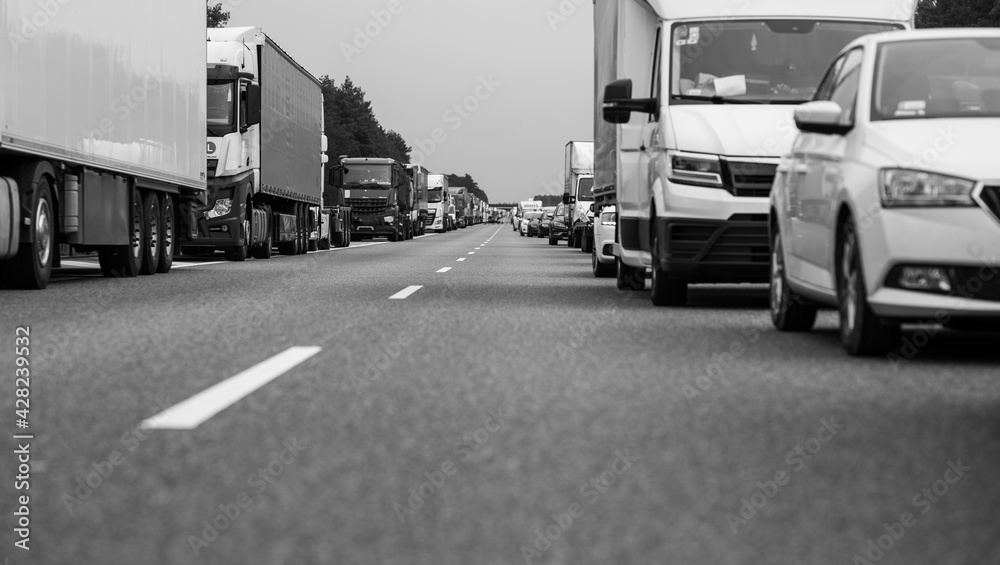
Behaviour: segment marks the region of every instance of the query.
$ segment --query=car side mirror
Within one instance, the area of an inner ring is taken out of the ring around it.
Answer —
[[[624,124],[629,122],[632,113],[637,113],[653,114],[657,113],[657,99],[632,99],[633,84],[631,79],[621,79],[607,84],[604,90],[604,96],[602,106],[602,115],[605,122],[616,124]]]
[[[248,84],[246,91],[247,95],[248,115],[247,113],[247,126],[260,125],[262,112],[261,107],[261,91],[259,85]]]
[[[835,135],[844,135],[853,129],[853,124],[845,123],[843,109],[838,103],[830,101],[816,101],[803,104],[794,110],[794,119],[797,127],[801,132]]]

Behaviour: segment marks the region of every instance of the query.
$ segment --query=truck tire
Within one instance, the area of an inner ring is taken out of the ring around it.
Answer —
[[[308,233],[306,208],[304,204],[300,203],[296,205],[298,210],[297,216],[298,220],[297,228],[298,238],[298,245],[297,254],[306,254],[308,251],[308,241],[309,235]]]
[[[145,229],[143,220],[144,216],[141,197],[138,190],[133,188],[132,193],[132,210],[129,234],[130,244],[119,247],[120,272],[117,276],[131,278],[138,276],[142,265],[142,251],[144,247],[144,239]]]
[[[645,288],[645,279],[643,269],[629,266],[623,263],[620,257],[616,257],[616,285],[619,290],[640,291]]]
[[[264,211],[264,220],[267,225],[265,227],[265,240],[259,245],[253,248],[252,255],[255,259],[270,259],[272,255],[273,239],[273,216],[269,205],[265,205],[263,209]]]
[[[140,271],[140,275],[154,275],[158,270],[162,242],[160,232],[160,223],[161,217],[159,199],[154,191],[142,191],[143,228]]]
[[[162,193],[160,200],[160,236],[161,240],[160,253],[157,270],[158,273],[167,273],[172,269],[173,257],[176,250],[175,215],[175,209],[172,196],[167,193]]]
[[[571,227],[567,235],[567,244],[569,249],[573,249],[574,247],[574,231]]]
[[[56,243],[56,226],[50,185],[48,179],[43,177],[38,182],[35,192],[35,201],[31,211],[32,226],[35,231],[33,243],[21,243],[18,253],[3,269],[10,269],[4,278],[14,288],[45,290],[51,277],[51,273],[54,262],[54,255],[58,250]]]
[[[581,251],[588,254],[592,252],[593,246],[593,239],[585,231],[581,238]]]
[[[240,224],[241,234],[243,241],[243,245],[225,249],[226,260],[236,262],[244,262],[250,256],[250,252],[252,237],[252,224],[253,210],[251,201],[247,199],[242,215]]]

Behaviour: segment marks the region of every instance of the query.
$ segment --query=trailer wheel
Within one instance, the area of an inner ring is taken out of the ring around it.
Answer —
[[[308,251],[308,229],[306,221],[306,208],[304,204],[298,203],[298,254],[306,254]]]
[[[143,231],[141,250],[141,261],[139,273],[143,275],[154,275],[158,269],[162,243],[160,233],[160,212],[159,201],[154,191],[142,191]]]
[[[270,259],[272,255],[273,235],[273,218],[270,207],[266,204],[263,208],[263,217],[262,221],[265,223],[264,230],[265,236],[264,241],[252,250],[252,256],[257,259]]]
[[[119,265],[119,272],[116,276],[131,278],[138,276],[142,267],[145,244],[145,233],[143,204],[139,191],[133,187],[132,191],[131,222],[129,233],[129,244],[118,247]]]
[[[160,237],[161,241],[160,250],[160,255],[157,270],[158,273],[167,273],[172,269],[173,257],[175,250],[175,234],[174,227],[175,223],[173,199],[170,194],[163,193],[160,203]]]
[[[54,254],[57,250],[56,245],[54,218],[50,184],[47,178],[41,178],[37,184],[35,201],[31,216],[34,233],[34,243],[21,243],[17,256],[11,262],[9,275],[13,287],[26,289],[45,289],[49,281],[54,261]]]

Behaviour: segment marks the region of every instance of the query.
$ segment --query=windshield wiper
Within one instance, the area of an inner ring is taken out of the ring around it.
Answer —
[[[694,100],[710,102],[714,104],[767,104],[771,101],[757,100],[745,100],[726,97],[715,95],[716,96],[693,95],[673,95],[672,98],[679,100]]]

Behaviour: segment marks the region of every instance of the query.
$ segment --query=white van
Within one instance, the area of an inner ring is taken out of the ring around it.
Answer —
[[[644,289],[646,268],[652,272],[652,302],[657,305],[685,305],[688,283],[769,282],[768,198],[780,156],[788,152],[795,135],[794,106],[811,100],[826,68],[841,49],[858,37],[874,32],[912,28],[916,0],[839,0],[831,2],[791,0],[595,0],[596,101],[595,130],[595,197],[599,206],[618,204],[618,242],[614,248],[619,289]]]

